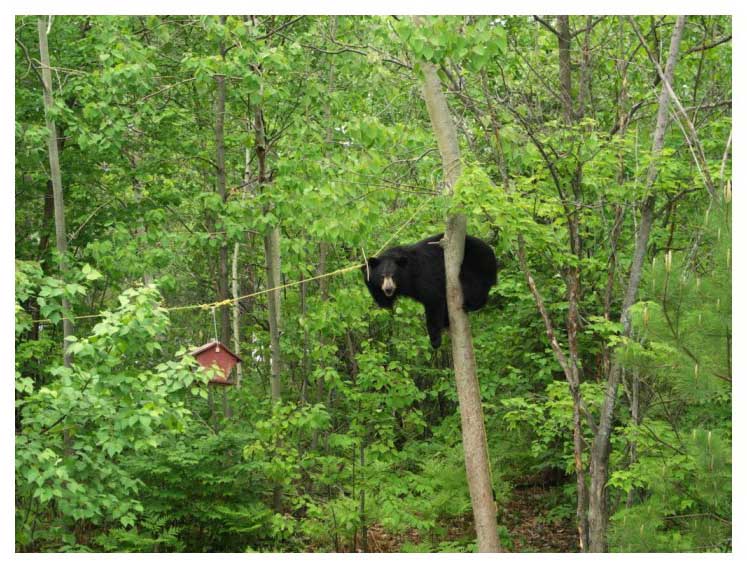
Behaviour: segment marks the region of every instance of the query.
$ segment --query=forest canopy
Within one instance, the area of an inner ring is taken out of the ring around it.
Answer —
[[[469,316],[485,442],[499,551],[513,552],[730,552],[732,535],[731,24],[730,16],[16,16],[15,23],[15,536],[16,552],[465,552],[482,550],[478,506],[462,436],[464,411],[454,370],[454,325],[436,350],[430,345],[422,304],[401,298],[390,311],[376,308],[359,269],[382,250],[444,232],[446,221],[462,215],[468,234],[485,241],[498,258],[499,275],[484,307]],[[224,385],[197,363],[195,349],[216,339],[240,360]],[[446,98],[442,110],[453,125],[458,169],[450,171],[428,88]]]

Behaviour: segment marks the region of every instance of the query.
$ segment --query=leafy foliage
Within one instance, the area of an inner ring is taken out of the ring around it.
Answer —
[[[569,273],[577,269],[580,283],[577,345],[583,399],[591,421],[599,419],[610,363],[623,365],[623,389],[617,394],[609,473],[610,549],[618,551],[731,551],[731,161],[730,156],[731,18],[693,15],[687,21],[674,87],[695,127],[717,195],[709,196],[677,113],[673,113],[660,157],[650,151],[658,79],[628,19],[570,16],[571,114],[560,83],[558,35],[554,16],[442,16],[424,18],[279,16],[56,16],[49,37],[69,250],[60,273],[38,66],[36,17],[16,19],[15,273],[16,549],[20,551],[238,552],[243,551],[474,551],[475,547],[448,337],[439,352],[429,348],[420,305],[404,299],[393,311],[375,310],[355,267],[382,248],[441,232],[445,213],[459,209],[469,217],[469,231],[494,247],[502,270],[485,309],[470,314],[503,548],[527,549],[509,513],[518,486],[548,488],[540,525],[561,522],[575,535],[573,398],[517,258],[519,237],[525,242],[528,269],[542,296],[562,353],[570,353]],[[236,245],[239,345],[243,380],[237,388],[213,387],[187,351],[217,336],[212,312],[199,306],[218,300]],[[420,91],[420,64],[435,63],[460,131],[462,173],[451,200],[442,196],[441,161]],[[270,343],[264,234],[280,226],[283,287],[280,337],[282,402],[270,403]],[[632,311],[633,335],[625,339],[620,314],[644,200],[655,193],[656,210],[643,279]],[[217,78],[225,79],[226,199],[217,190]],[[650,50],[663,62],[673,18],[636,16]],[[63,365],[62,318],[92,315],[75,321],[74,337],[67,337],[72,366]],[[587,466],[593,431],[584,419],[582,465]],[[656,159],[660,170],[652,186],[646,184],[647,170]],[[258,162],[263,151],[268,169],[260,180]]]

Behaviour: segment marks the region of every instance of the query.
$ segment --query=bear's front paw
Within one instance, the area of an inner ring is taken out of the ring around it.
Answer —
[[[433,349],[438,349],[440,346],[442,341],[440,335],[435,337],[431,337],[430,341]]]

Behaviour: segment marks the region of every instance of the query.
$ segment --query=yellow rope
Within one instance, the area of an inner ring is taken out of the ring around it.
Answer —
[[[358,264],[323,274],[255,292],[238,297],[214,302],[181,306],[165,307],[165,311],[176,311],[201,308],[202,309],[208,309],[232,304],[239,301],[303,283],[312,281],[348,272],[366,266],[366,264]],[[419,212],[431,201],[432,197],[424,200],[421,204],[415,211],[391,236],[379,249],[374,256],[380,254],[385,248],[405,227],[411,223]],[[76,316],[67,319],[75,320],[91,318],[103,317],[104,313]],[[53,323],[48,319],[39,319],[30,321],[33,323]]]

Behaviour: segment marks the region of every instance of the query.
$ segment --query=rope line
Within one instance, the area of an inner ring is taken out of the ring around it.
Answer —
[[[225,305],[229,305],[240,301],[246,299],[300,284],[333,276],[355,270],[367,265],[367,262],[332,271],[324,274],[303,279],[271,288],[265,289],[241,296],[209,303],[204,303],[181,306],[163,307],[167,311],[180,311],[192,309],[214,309]],[[401,225],[379,249],[374,256],[380,254],[395,237],[407,226],[414,220],[417,215],[435,196],[431,196],[423,201],[410,217]],[[107,312],[102,312],[97,314],[92,314],[77,316],[70,318],[61,318],[73,320],[96,318],[105,316]],[[31,320],[31,323],[52,323],[50,319],[38,319],[36,320]]]

